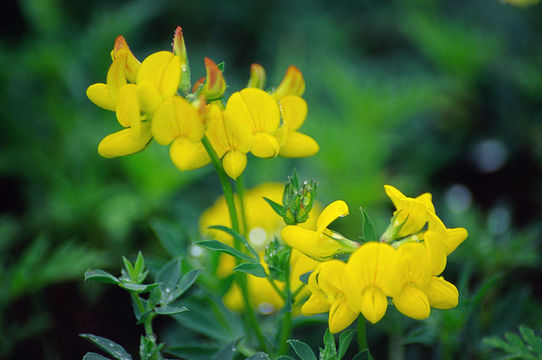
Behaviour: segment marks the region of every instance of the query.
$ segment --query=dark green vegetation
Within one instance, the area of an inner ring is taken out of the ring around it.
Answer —
[[[251,62],[258,62],[267,69],[269,86],[278,84],[289,64],[296,64],[306,77],[309,116],[302,130],[319,141],[321,152],[313,158],[296,160],[250,158],[244,182],[248,188],[265,181],[284,181],[294,166],[304,178],[317,178],[321,203],[343,198],[353,208],[362,206],[370,213],[378,233],[384,230],[392,209],[381,186],[392,183],[409,196],[431,191],[439,214],[449,227],[467,227],[470,238],[450,257],[445,276],[460,289],[460,305],[451,311],[435,311],[426,322],[412,321],[393,313],[377,325],[368,327],[368,340],[375,358],[492,358],[508,343],[482,339],[517,331],[522,323],[539,333],[542,322],[541,278],[542,124],[542,5],[521,9],[492,0],[465,1],[407,0],[373,1],[114,1],[27,0],[3,4],[0,46],[0,124],[0,285],[0,358],[76,359],[95,349],[76,334],[92,333],[116,340],[135,354],[142,328],[135,326],[129,298],[121,289],[82,282],[85,269],[103,267],[116,274],[122,254],[133,260],[140,248],[150,262],[163,263],[171,249],[166,252],[149,225],[174,222],[185,242],[196,240],[198,216],[221,192],[211,166],[193,172],[179,173],[169,159],[166,148],[155,144],[140,154],[113,160],[99,158],[96,149],[101,138],[119,128],[113,114],[97,108],[84,96],[87,85],[104,81],[115,36],[122,34],[140,61],[151,52],[168,49],[176,25],[183,27],[194,80],[203,75],[203,55],[225,64],[225,77],[235,90],[247,82]],[[293,336],[314,346],[321,346],[325,324],[299,324]],[[343,232],[353,237],[361,233],[354,215],[339,222]],[[157,322],[166,332],[171,324]],[[203,323],[218,332],[224,329]]]

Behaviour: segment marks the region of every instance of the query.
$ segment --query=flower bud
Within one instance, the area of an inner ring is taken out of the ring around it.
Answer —
[[[294,225],[300,223],[306,222],[313,205],[316,194],[317,182],[313,180],[309,182],[305,181],[300,187],[298,178],[296,173],[291,177],[289,177],[289,180],[285,187],[283,195],[284,221],[289,225]]]
[[[126,65],[126,77],[130,82],[135,83],[138,70],[139,70],[140,64],[139,60],[134,56],[125,40],[123,36],[118,36],[115,41],[114,47],[111,52],[111,56],[113,61],[121,54],[125,53],[127,54]]]
[[[175,31],[173,42],[173,51],[174,55],[179,56],[181,60],[181,79],[179,83],[179,89],[185,94],[189,92],[191,87],[190,74],[190,70],[184,38],[182,33],[182,29],[179,25]]]
[[[226,83],[221,70],[218,67],[212,60],[206,57],[204,60],[206,69],[206,74],[205,83],[202,89],[202,94],[206,99],[208,101],[216,100],[222,97],[225,91],[226,87]]]
[[[302,96],[305,90],[305,82],[301,72],[298,68],[292,65],[288,68],[284,78],[278,87],[274,91],[272,94],[277,100],[279,100],[288,95]]]
[[[249,88],[256,88],[263,89],[265,85],[266,78],[266,74],[265,70],[260,64],[254,63],[251,65],[250,72],[250,77],[247,86]]]

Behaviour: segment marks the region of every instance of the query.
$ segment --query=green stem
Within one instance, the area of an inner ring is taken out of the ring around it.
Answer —
[[[205,134],[202,139],[202,143],[204,146],[218,175],[223,191],[225,199],[227,204],[231,222],[231,229],[239,233],[239,225],[232,188],[228,175],[224,171],[222,164],[214,149]],[[267,345],[259,324],[258,319],[250,301],[246,274],[240,272],[235,275],[235,279],[239,287],[242,294],[245,312],[246,317],[251,331],[255,334],[261,349],[267,352]],[[241,250],[241,245],[238,240],[234,239],[234,246],[237,250]],[[240,259],[236,258],[237,265],[240,263]]]
[[[357,325],[357,335],[359,351],[361,352],[365,350],[369,351],[366,336],[366,322],[364,317],[359,315]]]
[[[287,340],[291,337],[292,333],[292,308],[291,310],[292,297],[290,281],[290,264],[291,250],[288,255],[287,262],[285,281],[285,292],[286,302],[290,302],[290,305],[286,304],[285,306],[289,306],[288,311],[284,312],[282,320],[282,325],[280,334],[279,339],[279,345],[278,352],[281,356],[287,353]]]
[[[239,225],[231,184],[228,177],[223,168],[219,158],[211,144],[205,134],[201,141],[205,148],[218,175],[223,191],[224,195],[227,205],[230,217],[231,222],[231,226],[234,231],[239,232]],[[234,242],[236,249],[240,249],[240,245],[238,241]]]
[[[150,340],[155,341],[155,336],[152,327],[152,321],[153,317],[152,314],[150,314],[144,318],[143,324],[145,329],[146,337]],[[145,307],[141,301],[141,300],[138,294],[134,292],[130,292],[130,294],[141,314],[145,313],[146,311]]]
[[[248,236],[248,227],[245,209],[244,196],[244,188],[243,177],[241,174],[237,179],[235,183],[236,185],[236,191],[239,197],[240,210],[241,214],[242,226],[242,235],[247,236]]]
[[[284,294],[277,286],[273,280],[269,277],[271,275],[267,274],[267,277],[266,277],[268,281],[275,291],[282,299],[283,301],[286,300],[286,296]]]

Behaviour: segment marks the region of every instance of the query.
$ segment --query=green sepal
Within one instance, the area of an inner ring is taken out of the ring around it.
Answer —
[[[366,211],[361,207],[360,206],[360,211],[362,214],[362,229],[363,239],[366,241],[376,241],[378,240],[376,234],[373,224],[368,215]]]
[[[283,217],[285,216],[285,212],[283,206],[272,200],[268,198],[264,197],[263,198],[271,207],[274,212],[281,217]]]

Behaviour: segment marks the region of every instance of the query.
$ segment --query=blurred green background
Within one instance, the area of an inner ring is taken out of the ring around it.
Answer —
[[[250,159],[244,181],[248,188],[265,181],[284,181],[294,166],[302,178],[313,177],[320,182],[319,200],[324,203],[343,198],[350,205],[352,214],[337,224],[346,235],[357,236],[361,217],[354,209],[363,205],[372,216],[378,231],[382,233],[393,210],[381,187],[390,183],[411,197],[431,191],[439,215],[449,227],[466,226],[471,236],[450,258],[445,275],[460,288],[460,307],[450,311],[434,312],[429,320],[421,322],[400,320],[393,316],[369,329],[369,341],[376,358],[395,358],[398,346],[403,343],[405,358],[491,358],[492,352],[480,342],[485,337],[516,331],[521,323],[539,331],[542,323],[541,258],[542,138],[542,5],[520,8],[494,0],[282,1],[124,1],[10,0],[3,3],[0,48],[0,147],[0,280],[0,359],[77,359],[93,348],[76,334],[90,331],[136,349],[140,330],[134,324],[128,297],[120,290],[82,282],[86,269],[102,267],[117,273],[122,254],[132,258],[141,248],[148,257],[166,257],[150,226],[155,219],[173,222],[187,235],[197,234],[197,217],[221,192],[211,167],[181,174],[169,160],[167,148],[154,144],[142,153],[114,160],[100,158],[96,149],[101,138],[119,128],[113,114],[95,106],[85,97],[85,89],[94,82],[104,82],[115,37],[122,34],[140,61],[151,52],[169,49],[175,26],[183,28],[194,80],[204,75],[203,56],[224,62],[229,94],[247,84],[250,64],[257,61],[267,69],[269,86],[278,85],[290,63],[299,67],[305,76],[310,116],[301,130],[317,139],[322,151],[311,159]],[[307,331],[293,334],[307,341]]]

